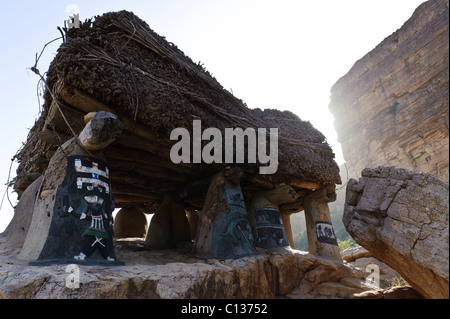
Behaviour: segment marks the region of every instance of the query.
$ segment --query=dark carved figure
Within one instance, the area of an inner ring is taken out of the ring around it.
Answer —
[[[104,193],[102,193],[100,188],[95,188],[86,192],[86,193],[79,207],[74,211],[71,206],[68,211],[83,220],[84,219],[91,220],[90,226],[83,232],[84,242],[80,254],[73,257],[78,260],[85,260],[85,258],[90,256],[97,248],[103,257],[109,261],[113,261],[116,259],[109,255],[109,248],[111,241],[112,234],[107,231],[112,229],[112,210],[108,212],[105,207]]]
[[[197,232],[193,250],[193,255],[202,258],[216,258],[220,259],[239,258],[244,256],[258,254],[254,246],[254,240],[249,223],[240,182],[243,174],[241,168],[235,167],[226,169],[212,178],[204,206],[199,220]]]

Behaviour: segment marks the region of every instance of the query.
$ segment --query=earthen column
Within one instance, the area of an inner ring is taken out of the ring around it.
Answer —
[[[338,260],[342,260],[334,231],[331,222],[330,213],[328,205],[328,202],[334,201],[326,194],[326,188],[319,189],[305,198],[303,203],[305,212],[306,226],[308,241],[308,251],[312,254]]]

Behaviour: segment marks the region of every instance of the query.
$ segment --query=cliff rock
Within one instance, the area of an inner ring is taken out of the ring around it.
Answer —
[[[393,268],[418,292],[426,298],[449,298],[449,185],[432,175],[424,173],[415,173],[407,170],[390,167],[378,167],[374,169],[363,169],[360,180],[351,179],[347,186],[346,202],[343,218],[344,225],[355,241],[372,253],[376,258]]]
[[[389,36],[370,52],[354,64],[348,73],[337,81],[331,90],[331,99],[329,107],[335,118],[335,126],[349,172],[351,177],[358,177],[363,168],[382,165],[401,167],[414,171],[431,173],[448,182],[449,155],[449,0],[430,0],[420,5],[409,20],[398,30]]]

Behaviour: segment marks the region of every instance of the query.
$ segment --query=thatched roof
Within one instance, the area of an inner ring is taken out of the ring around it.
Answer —
[[[223,131],[228,127],[278,128],[279,136],[278,171],[272,175],[260,175],[255,164],[241,165],[246,173],[242,188],[250,190],[274,187],[281,183],[291,184],[298,190],[308,190],[324,186],[331,190],[340,183],[339,170],[334,160],[334,155],[324,136],[309,123],[288,111],[251,109],[225,89],[202,66],[195,63],[174,45],[152,31],[147,24],[132,13],[123,11],[104,14],[82,24],[79,29],[66,30],[65,39],[48,71],[46,81],[63,107],[65,115],[70,121],[73,130],[78,134],[84,126],[83,117],[87,112],[106,109],[116,114],[125,124],[125,132],[121,138],[109,146],[105,153],[110,167],[113,189],[129,189],[127,196],[115,195],[119,204],[127,205],[127,199],[134,194],[141,196],[141,200],[162,195],[209,178],[216,172],[229,164],[175,164],[170,162],[169,149],[176,142],[169,139],[170,131],[178,126],[192,130],[192,121],[199,118],[202,122],[202,128],[215,127]],[[56,110],[52,109],[53,99],[48,89],[45,94],[44,110],[30,133],[26,144],[19,155],[20,164],[16,181],[16,190],[20,191],[20,182],[25,173],[43,173],[51,155],[58,147],[38,138],[46,130],[56,131],[61,139],[56,145],[70,137],[71,132]]]

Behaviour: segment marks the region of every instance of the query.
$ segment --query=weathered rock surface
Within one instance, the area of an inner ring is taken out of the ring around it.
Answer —
[[[353,294],[376,289],[373,285],[366,283],[362,272],[345,264],[288,248],[283,248],[268,250],[258,255],[221,261],[215,259],[203,260],[191,257],[187,254],[188,250],[179,249],[142,251],[144,239],[120,239],[116,243],[116,251],[118,258],[125,261],[125,266],[116,266],[112,267],[79,265],[79,288],[70,288],[71,282],[66,283],[73,274],[64,264],[48,266],[29,266],[19,263],[16,258],[18,250],[0,247],[0,298],[58,298],[62,299],[81,298],[157,298],[171,299],[194,298],[275,298],[279,297],[298,298],[343,298]]]
[[[329,107],[335,118],[335,126],[350,176],[357,178],[364,167],[375,167],[380,165],[402,167],[414,171],[431,173],[448,182],[449,155],[449,0],[426,1],[419,6],[409,20],[398,30],[384,40],[374,49],[354,64],[350,71],[336,82],[331,91],[331,99]]]
[[[351,262],[357,259],[362,258],[370,257],[372,256],[370,252],[368,250],[361,246],[355,246],[357,247],[352,247],[348,248],[341,252],[342,259],[347,262]]]
[[[449,298],[449,185],[432,175],[424,173],[415,173],[407,170],[390,167],[378,167],[373,169],[363,169],[359,181],[352,179],[348,182],[344,215],[343,220],[346,229],[357,242],[368,250],[378,259],[394,269],[416,290],[426,298]]]
[[[363,247],[358,246],[356,247],[352,247],[345,250],[341,253],[343,260],[347,262],[351,265],[360,269],[368,275],[370,271],[376,267],[379,278],[379,288],[383,289],[392,286],[396,282],[401,280],[403,278],[396,271],[384,263],[373,257],[372,253]]]
[[[377,273],[379,276],[379,288],[384,289],[388,288],[393,285],[396,281],[400,282],[402,278],[400,274],[396,271],[384,263],[380,261],[374,257],[363,257],[359,258],[352,262],[350,262],[351,265],[360,269],[368,275],[376,269]]]
[[[397,286],[384,290],[380,290],[368,291],[360,293],[355,294],[350,297],[353,299],[423,299],[423,296],[422,296],[410,286]]]

